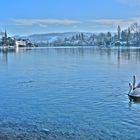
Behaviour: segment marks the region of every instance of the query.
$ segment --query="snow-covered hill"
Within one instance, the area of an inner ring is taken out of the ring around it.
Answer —
[[[110,40],[111,36],[106,36],[108,35],[103,33],[99,34],[78,32],[67,32],[63,33],[55,33],[39,34],[35,34],[27,36],[23,36],[19,38],[27,39],[31,40],[34,43],[39,45],[50,46],[84,46],[88,45],[86,46],[95,45],[104,45],[104,44],[109,42],[110,44]]]
[[[55,33],[39,34],[35,34],[27,36],[22,36],[22,38],[27,38],[31,40],[33,42],[39,44],[53,44],[51,45],[66,44],[67,46],[67,42],[69,45],[75,45],[77,44],[84,39],[85,40],[91,36],[92,34],[93,33],[89,33],[75,32],[67,32],[63,33]]]

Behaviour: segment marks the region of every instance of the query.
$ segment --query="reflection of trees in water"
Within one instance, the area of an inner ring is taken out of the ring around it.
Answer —
[[[56,54],[56,53],[63,56],[64,54],[70,56],[81,56],[92,55],[94,59],[95,56],[101,59],[107,58],[109,62],[109,60],[118,61],[116,62],[120,65],[122,61],[128,60],[128,61],[132,60],[133,61],[140,61],[140,48],[118,48],[120,47],[112,48],[108,48],[90,47],[74,47],[69,48],[65,47],[66,48],[49,48],[33,50],[20,50],[18,53],[19,55],[22,51],[22,53],[30,53],[32,56],[32,51],[35,53],[38,53],[38,50],[41,53],[45,53],[47,55],[51,55],[52,53]],[[10,52],[2,52],[1,50],[0,55],[0,61],[7,63],[8,59],[8,55]],[[16,54],[17,52],[11,52],[14,53]]]
[[[18,50],[1,50],[0,48],[0,62],[2,63],[6,63],[7,64],[8,62],[8,58],[9,54],[14,53],[15,55],[17,54],[24,53],[28,53],[26,52],[31,53],[31,49],[23,49],[16,51]]]
[[[84,56],[86,54],[94,54],[94,48],[86,48],[82,47],[84,48],[80,48],[76,47],[78,48],[74,47],[76,48],[55,48],[55,51],[59,54],[63,54],[77,56]]]
[[[95,55],[93,56],[98,55],[101,59],[105,57],[107,57],[109,61],[110,60],[115,57],[117,59],[118,63],[121,63],[121,61],[126,60],[140,61],[140,48],[118,48],[120,47],[112,48],[107,48],[91,47],[87,47],[89,48],[83,47],[84,48],[80,47],[82,48],[55,48],[55,51],[60,54],[73,55],[78,56],[76,55],[82,56],[90,54],[88,55]]]
[[[140,61],[140,49],[134,48],[135,49],[128,48],[126,49],[122,49],[121,52],[122,59],[129,60],[131,60]]]
[[[109,60],[117,60],[118,65],[120,65],[122,61],[128,60],[128,61],[132,60],[130,61],[140,61],[140,48],[129,48],[131,47],[125,48],[127,47],[123,48],[121,47],[111,48],[107,48],[91,47],[83,47],[79,48],[55,48],[55,51],[60,54],[70,55],[77,56],[94,55],[99,56],[99,57],[101,60],[105,58],[107,58]]]
[[[0,52],[0,61],[3,63],[7,64],[8,60],[8,52]]]
[[[121,64],[121,49],[119,48],[118,47],[117,54],[118,66],[119,68]]]
[[[140,50],[139,48],[136,52],[136,60],[139,61],[140,61]]]

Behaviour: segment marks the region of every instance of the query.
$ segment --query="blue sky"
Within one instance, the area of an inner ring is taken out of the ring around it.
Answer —
[[[11,35],[24,35],[38,33],[63,32],[80,31],[88,32],[115,31],[118,24],[123,28],[128,26],[134,22],[140,22],[140,0],[1,0],[0,5],[0,14],[1,12],[0,21],[0,30],[4,30],[6,28]]]

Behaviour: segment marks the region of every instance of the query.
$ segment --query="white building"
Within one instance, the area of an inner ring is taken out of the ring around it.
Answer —
[[[26,47],[30,42],[31,44],[30,40],[23,39],[19,39],[15,41],[16,47]]]

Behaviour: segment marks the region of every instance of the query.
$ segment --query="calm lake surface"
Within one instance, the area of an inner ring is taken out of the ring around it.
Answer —
[[[107,140],[111,139],[128,140],[135,140],[140,139],[140,103],[129,102],[127,94],[129,89],[128,83],[132,81],[132,77],[135,73],[140,81],[140,49],[136,48],[130,49],[131,48],[115,49],[102,49],[91,47],[80,47],[78,48],[39,48],[32,50],[20,50],[17,52],[0,53],[0,140],[46,140],[97,140]]]

